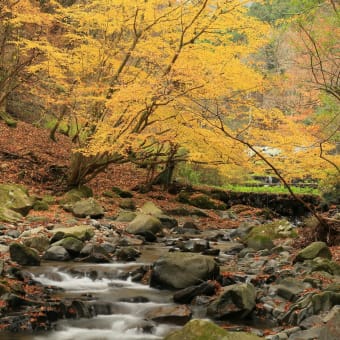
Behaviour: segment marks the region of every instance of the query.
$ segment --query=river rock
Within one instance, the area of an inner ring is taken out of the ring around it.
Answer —
[[[15,239],[19,237],[20,236],[20,232],[17,230],[11,229],[13,230],[8,230],[6,234],[6,236],[13,238],[15,238]]]
[[[299,298],[296,302],[291,305],[286,313],[280,317],[283,321],[293,325],[302,323],[301,322],[305,319],[313,315],[321,312],[328,311],[334,306],[340,304],[340,293],[335,292],[331,291],[325,291],[318,293],[313,293],[307,294]]]
[[[36,250],[30,248],[18,243],[11,243],[9,247],[10,254],[11,260],[16,262],[21,265],[34,266],[39,266],[40,264],[40,259],[38,254]]]
[[[210,296],[214,295],[215,291],[215,287],[213,283],[209,282],[203,282],[202,284],[195,286],[188,287],[176,292],[173,297],[174,302],[179,303],[183,303],[187,304],[191,302],[196,296],[204,295],[206,296]]]
[[[117,217],[116,220],[118,222],[130,222],[134,220],[137,215],[137,213],[130,211],[121,211]]]
[[[118,260],[123,261],[133,261],[140,256],[140,252],[136,249],[132,247],[124,247],[116,251],[116,255]]]
[[[128,233],[132,234],[146,236],[144,235],[152,234],[154,235],[161,231],[162,225],[159,219],[153,216],[142,214],[138,214],[133,221],[131,221],[126,230]]]
[[[271,250],[274,246],[274,244],[270,237],[266,235],[254,235],[249,237],[248,237],[246,242],[248,247],[253,249],[257,251],[260,250],[267,249]]]
[[[157,217],[164,215],[164,212],[152,202],[150,201],[148,202],[146,202],[140,209],[141,213],[147,215],[151,215]]]
[[[47,250],[43,256],[43,259],[49,261],[65,261],[70,260],[70,255],[66,249],[64,247],[56,245],[54,245],[47,249]]]
[[[325,327],[323,327],[320,333],[320,339],[335,340],[336,340],[340,339],[340,306],[338,305],[339,306],[334,306],[327,316],[323,319],[326,323]]]
[[[33,248],[39,251],[40,252],[44,251],[49,247],[50,243],[49,239],[47,236],[41,235],[43,236],[36,236],[28,238],[23,240],[24,245],[25,245],[28,247]]]
[[[321,257],[329,259],[333,258],[332,257],[332,255],[328,247],[327,247],[326,243],[322,242],[314,242],[309,245],[300,251],[296,256],[294,260],[294,262],[302,262],[306,260],[311,260],[317,257]]]
[[[104,216],[104,211],[102,207],[96,200],[91,197],[87,199],[83,199],[75,203],[74,204],[72,208],[72,212],[76,217],[83,218],[89,216],[92,218],[100,218]]]
[[[190,239],[190,240],[183,242],[182,242],[180,247],[182,251],[186,251],[190,252],[199,253],[204,251],[210,248],[209,241],[202,239]]]
[[[88,243],[82,248],[80,252],[80,256],[85,257],[95,253],[99,253],[104,255],[107,257],[109,257],[109,255],[105,248],[101,245],[100,244],[96,244]]]
[[[187,253],[174,252],[176,253],[169,253],[160,258],[153,264],[153,268],[151,276],[150,285],[154,287],[158,286],[163,288],[167,287],[179,289],[188,287],[209,279],[212,279],[217,276],[219,272],[219,268],[213,258],[204,255]]]
[[[179,325],[183,325],[188,322],[191,318],[192,313],[190,309],[187,305],[176,305],[174,306],[162,306],[154,309],[147,313],[145,317],[150,320],[161,323],[169,323]]]
[[[207,311],[208,315],[214,318],[218,319],[222,319],[226,317],[236,315],[242,318],[246,316],[254,309],[255,305],[255,297],[256,299],[255,289],[253,285],[249,283],[242,283],[238,284],[232,285],[223,288],[219,296],[213,302],[209,304]]]
[[[78,255],[84,246],[84,243],[80,240],[74,237],[70,236],[68,237],[66,237],[61,240],[54,243],[52,244],[55,246],[61,246],[65,248],[70,254],[75,256]]]
[[[174,218],[171,217],[167,215],[161,215],[156,217],[161,221],[163,227],[167,228],[169,229],[174,228],[178,226],[178,221]]]
[[[281,280],[277,286],[275,287],[276,289],[276,294],[281,297],[287,300],[291,301],[295,301],[300,293],[302,293],[307,287],[301,282],[293,278],[287,278],[282,280]]]
[[[183,328],[168,335],[163,340],[224,340],[258,340],[262,339],[254,335],[249,333],[241,332],[229,332],[218,326],[212,322],[207,320],[202,320],[196,319],[188,322]]]
[[[43,232],[45,229],[45,228],[41,226],[39,227],[34,228],[27,230],[25,230],[25,231],[21,233],[20,237],[30,237],[34,235],[37,235]]]
[[[340,275],[340,265],[337,263],[326,258],[318,257],[311,261],[311,272],[320,271],[326,272],[332,275]]]
[[[83,241],[86,241],[91,239],[95,234],[94,229],[95,231],[94,227],[86,225],[76,225],[78,226],[71,227],[57,228],[50,231],[54,234],[55,234],[59,232],[63,232],[65,237],[66,235],[71,236],[79,239]]]
[[[107,263],[111,262],[110,256],[106,250],[102,245],[98,244],[91,244],[89,243],[81,250],[80,255],[82,257],[79,261],[83,262],[98,263]]]

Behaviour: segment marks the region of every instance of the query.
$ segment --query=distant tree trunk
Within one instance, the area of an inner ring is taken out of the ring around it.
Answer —
[[[72,155],[71,159],[71,163],[68,176],[67,182],[68,188],[77,187],[81,185],[85,184],[102,172],[112,163],[121,163],[124,159],[119,155],[110,155],[106,153],[88,156],[83,154],[79,152],[77,152]]]
[[[172,182],[174,172],[176,164],[176,155],[180,146],[177,144],[171,144],[167,160],[166,159],[165,167],[161,173],[152,181],[152,185],[153,184],[163,185],[164,189],[168,189],[170,185]]]
[[[161,185],[166,189],[169,187],[172,182],[174,170],[175,168],[175,161],[170,161],[168,162],[167,162],[165,167],[163,171],[159,174],[157,176],[152,182],[152,184]]]

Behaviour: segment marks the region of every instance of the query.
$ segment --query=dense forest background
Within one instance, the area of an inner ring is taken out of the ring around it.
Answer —
[[[162,1],[156,0],[123,2],[119,0],[74,1],[57,0],[0,0],[0,115],[6,124],[15,128],[18,120],[49,129],[54,151],[66,148],[57,132],[65,134],[73,143],[70,161],[65,172],[65,186],[72,187],[87,183],[112,164],[131,163],[148,170],[146,182],[168,184],[174,179],[181,179],[195,184],[204,183],[212,185],[247,184],[259,181],[305,184],[326,191],[339,189],[339,40],[339,2],[330,0],[217,1]]]

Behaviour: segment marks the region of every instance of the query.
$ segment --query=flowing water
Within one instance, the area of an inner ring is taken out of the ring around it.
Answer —
[[[55,331],[37,335],[9,335],[8,339],[15,340],[71,340],[75,339],[88,340],[123,340],[142,339],[146,340],[161,339],[172,330],[177,328],[173,325],[159,324],[145,320],[146,313],[160,306],[173,305],[172,298],[172,292],[164,290],[158,290],[142,284],[131,281],[127,274],[131,271],[143,265],[151,263],[154,257],[158,257],[159,250],[149,249],[143,255],[139,262],[125,263],[95,264],[65,263],[45,263],[38,267],[30,267],[33,279],[45,285],[63,288],[58,295],[64,299],[75,300],[81,300],[94,307],[97,315],[91,318],[71,319],[62,320],[57,322]]]

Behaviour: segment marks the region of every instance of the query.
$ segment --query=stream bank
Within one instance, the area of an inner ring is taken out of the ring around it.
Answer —
[[[157,206],[152,202],[142,203],[138,209],[124,210],[112,219],[107,216],[98,218],[75,217],[59,222],[20,222],[3,224],[1,228],[1,302],[0,336],[22,339],[74,339],[80,336],[86,339],[108,339],[122,338],[122,334],[129,334],[131,339],[162,339],[194,318],[211,320],[225,329],[247,332],[268,339],[298,339],[302,332],[313,330],[313,334],[333,331],[332,324],[337,320],[340,291],[338,253],[321,242],[313,244],[301,253],[296,249],[294,241],[298,234],[298,226],[268,209],[255,209],[238,204],[224,210],[176,207],[164,200],[158,200],[163,206]],[[218,217],[211,219],[211,211]]]

